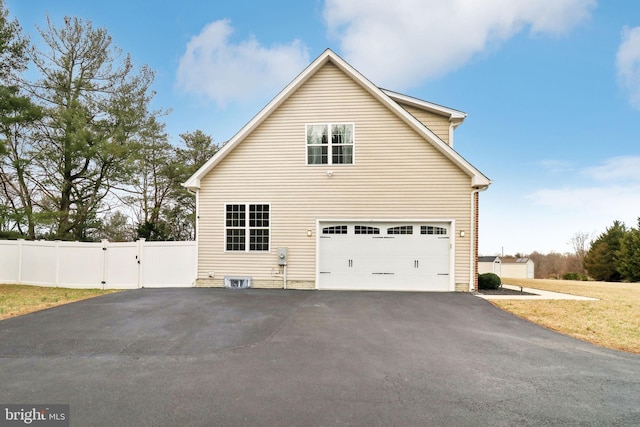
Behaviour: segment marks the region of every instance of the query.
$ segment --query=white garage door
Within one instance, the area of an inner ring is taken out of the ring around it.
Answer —
[[[400,290],[441,291],[450,291],[450,223],[356,223],[322,222],[319,228],[319,236],[318,289]]]

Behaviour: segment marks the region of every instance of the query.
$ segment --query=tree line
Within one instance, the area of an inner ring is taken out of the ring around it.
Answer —
[[[594,238],[588,233],[578,232],[569,240],[574,252],[562,253],[553,252],[545,254],[535,251],[528,256],[535,262],[535,278],[548,279],[591,280],[613,282],[640,282],[640,219],[639,217],[637,227],[628,227],[620,221],[616,221],[602,233]],[[521,253],[515,257],[524,257]]]
[[[10,18],[4,2],[0,0],[0,238],[16,238],[91,241],[105,238],[114,241],[131,240],[142,237],[152,240],[187,240],[195,237],[195,197],[180,185],[219,149],[211,137],[198,130],[181,134],[179,146],[171,145],[162,119],[168,112],[152,110],[154,72],[147,66],[136,67],[131,58],[114,45],[106,29],[93,27],[92,22],[67,16],[59,26],[47,19],[46,27],[37,29],[43,41],[37,47],[23,34],[18,21]]]

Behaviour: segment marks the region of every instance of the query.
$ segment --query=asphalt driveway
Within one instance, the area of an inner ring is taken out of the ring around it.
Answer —
[[[387,426],[640,425],[640,356],[607,350],[560,335],[514,317],[469,294],[435,293],[341,292],[262,290],[191,289],[143,289],[112,294],[0,322],[0,403],[70,403],[72,426],[337,426]]]

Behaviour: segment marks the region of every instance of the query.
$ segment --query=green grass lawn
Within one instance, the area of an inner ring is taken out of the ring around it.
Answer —
[[[640,354],[640,283],[619,283],[526,279],[505,279],[503,283],[576,295],[598,298],[598,301],[548,300],[491,300],[493,304],[518,316],[558,332],[605,347]]]
[[[0,319],[4,319],[64,304],[118,291],[119,290],[79,289],[75,289],[31,286],[27,285],[14,285],[0,284]]]

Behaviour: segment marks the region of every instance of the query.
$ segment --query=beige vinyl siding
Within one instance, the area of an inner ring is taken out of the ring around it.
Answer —
[[[449,136],[450,138],[450,123],[449,118],[438,114],[401,103],[400,105],[434,133],[445,142],[450,145]]]
[[[281,278],[273,277],[277,270],[277,247],[289,247],[287,279],[312,286],[315,280],[316,221],[320,219],[383,220],[454,219],[458,230],[466,230],[466,238],[455,237],[455,282],[469,284],[470,252],[471,178],[462,171],[353,80],[329,63],[319,70],[202,180],[199,198],[199,279],[206,279],[210,271],[215,273],[216,280],[226,276],[250,276],[266,284],[282,282]],[[271,203],[271,249],[269,253],[245,252],[225,252],[224,231],[224,203]],[[355,143],[354,165],[306,165],[305,124],[326,123],[354,123]],[[312,229],[312,237],[307,236],[307,229]],[[326,174],[327,170],[333,170],[333,177]]]

